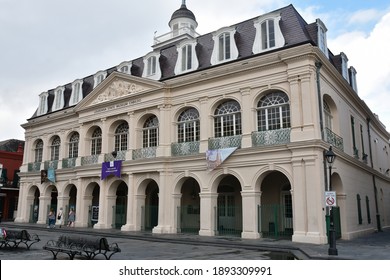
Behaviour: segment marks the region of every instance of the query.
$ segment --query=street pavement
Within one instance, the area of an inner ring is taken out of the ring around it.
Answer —
[[[153,234],[149,232],[125,232],[115,229],[71,228],[66,227],[49,229],[44,225],[30,224],[18,224],[11,222],[2,222],[0,226],[6,229],[25,229],[31,233],[35,233],[41,238],[40,242],[33,244],[28,251],[22,243],[17,249],[0,248],[0,260],[48,260],[53,259],[51,252],[42,249],[48,240],[56,240],[62,234],[98,236],[106,237],[109,243],[117,243],[122,252],[112,255],[112,260],[271,260],[290,260],[294,259],[303,260],[313,259],[318,260],[334,259],[349,260],[390,260],[390,229],[384,229],[380,232],[374,232],[365,236],[351,240],[337,240],[336,246],[338,252],[338,256],[328,256],[329,245],[319,245],[293,242],[289,240],[282,239],[278,240],[270,239],[247,240],[236,237],[219,236],[209,237],[187,234]],[[59,254],[57,259],[68,259],[67,254]]]

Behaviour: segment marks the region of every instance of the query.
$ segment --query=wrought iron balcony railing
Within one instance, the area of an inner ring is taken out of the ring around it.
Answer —
[[[137,149],[132,151],[132,158],[133,160],[140,159],[148,158],[152,158],[156,157],[156,153],[157,147],[147,147],[149,148],[145,148]]]
[[[48,169],[50,168],[57,169],[58,167],[58,160],[48,160],[44,162],[44,169]]]
[[[33,172],[40,171],[41,169],[41,162],[34,162],[32,163],[28,163],[28,172]]]
[[[324,131],[325,141],[334,147],[337,148],[342,151],[344,150],[343,143],[343,138],[338,135],[329,129],[325,127]]]
[[[104,161],[106,162],[118,160],[126,160],[126,155],[127,151],[125,150],[121,151],[116,151],[116,154],[114,158],[114,155],[112,153],[108,153],[104,155]]]
[[[232,148],[234,147],[241,148],[241,145],[242,135],[235,135],[237,136],[232,136],[213,138],[209,138],[208,143],[208,148],[211,150],[221,149],[228,148]]]
[[[258,131],[252,132],[252,146],[256,147],[257,146],[264,146],[275,145],[286,144],[290,142],[290,140],[291,128],[286,128],[282,129],[274,130],[262,131]]]
[[[191,142],[173,143],[171,145],[171,152],[172,156],[183,156],[187,155],[198,154],[199,152],[200,141],[195,141],[195,142]]]
[[[66,158],[62,160],[62,168],[72,168],[76,166],[76,158]]]
[[[99,155],[88,155],[90,156],[85,156],[81,158],[81,164],[82,166],[87,165],[97,164],[98,163]]]

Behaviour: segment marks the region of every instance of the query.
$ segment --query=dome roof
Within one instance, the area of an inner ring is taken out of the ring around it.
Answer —
[[[169,25],[171,21],[178,18],[188,18],[194,20],[196,23],[196,19],[195,16],[192,11],[188,10],[186,6],[185,1],[183,1],[183,3],[180,8],[173,13],[169,23]]]

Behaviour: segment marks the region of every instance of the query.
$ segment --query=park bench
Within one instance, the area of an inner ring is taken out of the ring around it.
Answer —
[[[74,259],[75,256],[83,256],[89,259],[93,259],[99,255],[103,255],[107,261],[116,253],[121,251],[117,244],[118,243],[109,244],[106,238],[102,237],[91,238],[87,238],[83,236],[77,237],[73,237],[61,235],[57,240],[49,240],[45,246],[44,244],[43,249],[50,251],[53,255],[53,259],[57,259],[58,253],[64,253],[68,255],[70,259]]]
[[[5,248],[18,248],[21,243],[25,244],[28,250],[29,250],[32,245],[40,241],[40,239],[37,234],[31,234],[25,230],[13,230],[1,228],[0,241],[0,248],[4,247]]]

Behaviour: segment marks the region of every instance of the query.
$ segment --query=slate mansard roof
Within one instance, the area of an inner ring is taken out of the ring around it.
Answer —
[[[295,9],[292,4],[269,13],[270,14],[280,13],[280,28],[286,44],[282,48],[278,48],[258,54],[253,54],[252,49],[254,43],[256,32],[253,21],[259,17],[256,17],[231,26],[236,29],[235,40],[239,54],[237,59],[232,61],[243,60],[252,57],[307,43],[318,46],[317,29],[317,23],[308,24]],[[154,51],[159,51],[160,55],[159,63],[161,70],[161,81],[176,77],[174,70],[178,56],[176,44],[181,43],[177,41],[171,44]],[[203,70],[225,64],[211,65],[211,58],[214,46],[213,36],[212,32],[198,37],[197,38],[196,53],[199,63],[199,68],[191,72]],[[144,69],[144,56],[131,61],[131,75],[141,77]],[[83,81],[82,90],[84,99],[93,90],[94,84],[94,76],[92,75],[82,79]],[[76,105],[69,106],[72,90],[72,83],[64,85],[64,105],[63,110]],[[182,5],[181,8],[173,13],[171,20],[175,17],[182,16],[189,16],[195,18],[192,12]],[[48,90],[48,109],[45,115],[51,113],[54,99],[54,89]],[[339,56],[334,56],[329,50],[329,60],[336,68],[340,73],[340,67]],[[112,73],[118,70],[116,65],[114,67],[107,69],[107,77]],[[38,117],[37,111],[30,119]]]

